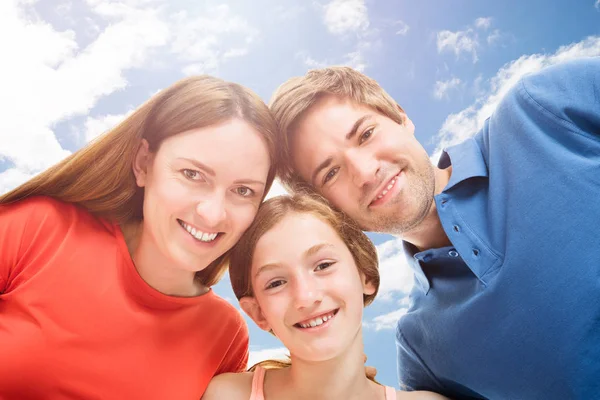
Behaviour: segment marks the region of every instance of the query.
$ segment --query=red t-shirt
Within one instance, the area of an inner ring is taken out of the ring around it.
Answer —
[[[231,305],[211,291],[202,296],[187,298],[167,296],[148,286],[137,273],[119,227],[92,215],[82,208],[45,197],[36,197],[8,205],[0,205],[0,399],[190,399],[199,400],[213,375],[225,372],[238,372],[245,369],[248,357],[248,329],[239,312]]]

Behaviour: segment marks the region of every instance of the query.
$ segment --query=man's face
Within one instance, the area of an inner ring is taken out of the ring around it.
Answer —
[[[414,137],[414,124],[406,117],[402,125],[366,106],[333,96],[328,96],[321,99],[306,112],[299,122],[291,138],[292,160],[297,173],[333,204],[358,222],[364,230],[395,234],[401,234],[415,228],[423,219],[431,208],[434,192],[434,170],[426,152]]]

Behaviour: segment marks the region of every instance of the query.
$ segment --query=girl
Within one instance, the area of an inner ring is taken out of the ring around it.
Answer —
[[[0,394],[1,399],[199,399],[214,374],[245,370],[248,353],[248,329],[237,311],[210,290],[227,268],[228,252],[251,223],[273,180],[273,139],[276,127],[266,106],[257,95],[238,85],[207,76],[188,78],[157,94],[117,127],[94,142],[0,198]]]
[[[375,248],[365,234],[343,215],[331,209],[319,199],[305,195],[271,198],[261,206],[255,221],[232,252],[230,275],[233,288],[242,308],[261,329],[274,333],[290,351],[291,362],[268,362],[259,364],[253,372],[242,374],[224,374],[213,379],[203,399],[254,400],[291,399],[443,399],[444,397],[428,392],[398,392],[392,388],[379,385],[365,376],[362,333],[362,308],[373,301],[379,286],[378,260]]]

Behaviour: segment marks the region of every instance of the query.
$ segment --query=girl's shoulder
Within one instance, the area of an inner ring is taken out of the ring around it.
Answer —
[[[417,391],[409,392],[396,390],[396,400],[450,400],[450,399],[434,392],[424,391]]]
[[[244,372],[240,373],[226,373],[218,375],[212,378],[207,389],[203,395],[202,400],[222,399],[235,400],[249,400],[251,395],[254,372]]]

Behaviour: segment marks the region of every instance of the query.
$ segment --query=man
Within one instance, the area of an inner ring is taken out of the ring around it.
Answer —
[[[280,148],[281,158],[280,178],[288,188],[311,187],[357,221],[366,230],[402,236],[415,277],[410,309],[396,327],[400,385],[413,390],[429,389],[456,398],[529,399],[600,399],[600,59],[594,58],[557,65],[522,79],[507,95],[476,136],[445,150],[437,167],[431,165],[428,155],[414,137],[414,125],[402,109],[371,79],[346,67],[318,69],[284,83],[274,95],[270,106],[281,128]]]

